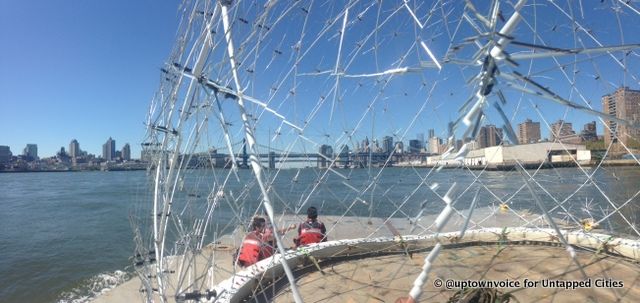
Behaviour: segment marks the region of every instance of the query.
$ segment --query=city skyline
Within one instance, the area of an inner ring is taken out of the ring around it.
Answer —
[[[111,135],[131,144],[131,154],[137,157],[141,150],[140,145],[145,139],[145,126],[149,104],[157,89],[163,67],[174,43],[179,14],[179,1],[168,1],[153,5],[123,1],[112,1],[105,3],[54,3],[12,2],[3,3],[0,12],[0,37],[6,42],[0,52],[0,58],[7,58],[0,73],[0,102],[6,114],[0,122],[1,129],[12,129],[0,136],[0,145],[9,145],[14,153],[29,143],[37,144],[41,156],[53,156],[72,136],[84,145],[88,153],[100,156],[104,138]],[[396,107],[394,115],[380,116],[374,136],[380,138],[387,134],[408,133],[402,141],[409,142],[417,133],[428,134],[431,128],[441,138],[446,137],[448,122],[455,119],[456,108],[470,96],[470,90],[444,83],[434,90],[433,101],[428,104],[423,117],[411,125],[401,117],[412,116],[411,108]],[[603,74],[612,76],[604,82],[596,80],[595,85],[581,85],[581,93],[600,110],[599,99],[627,82],[624,76],[611,65],[601,64]],[[560,119],[571,120],[576,125],[582,125],[596,118],[574,111],[559,111],[556,105],[540,102],[545,105],[539,114],[553,121]],[[339,122],[325,129],[318,127],[308,129],[305,134],[316,136],[316,143],[334,143],[317,139],[326,133],[338,137],[344,130]],[[520,110],[512,119],[513,127],[530,115],[534,107],[525,100]],[[417,103],[424,99],[425,91],[412,86],[407,101]],[[434,41],[433,49],[439,57],[446,53],[449,42],[438,44]],[[389,87],[389,95],[408,96],[399,88]],[[431,71],[425,71],[423,81],[430,86],[433,76]],[[38,82],[38,89],[33,89],[33,78],[47,80]],[[368,134],[362,128],[354,136],[360,138]],[[486,124],[502,125],[493,116]],[[543,124],[541,136],[548,137],[549,130]],[[375,108],[379,113],[392,107],[386,105]],[[259,140],[266,144],[269,139],[261,132]],[[353,108],[345,107],[340,114],[345,115]],[[598,120],[597,131],[602,134],[603,128]],[[354,69],[371,70],[360,65],[355,65]],[[214,142],[215,147],[222,148],[222,142]],[[515,96],[505,93],[510,100]],[[611,22],[604,25],[619,26]],[[291,142],[282,142],[282,147]],[[21,18],[28,14],[32,18]]]
[[[91,156],[91,157],[100,158],[110,161],[115,159],[116,157],[121,158],[124,160],[131,160],[131,148],[128,142],[123,145],[121,149],[117,149],[116,140],[109,137],[104,145],[102,145],[102,153],[98,154],[94,154],[82,149],[79,141],[73,138],[68,144],[68,148],[65,148],[65,145],[60,146],[54,155],[42,155],[39,151],[38,143],[28,143],[19,152],[19,150],[7,145],[0,144],[4,153],[9,153],[13,156],[24,156],[28,158],[38,159],[55,157],[61,152],[63,152],[71,158],[77,158]],[[108,146],[109,154],[107,158],[105,147]],[[116,155],[121,154],[121,157]],[[140,157],[134,157],[138,159]]]
[[[345,145],[356,151],[368,146],[387,152],[394,148],[396,143],[400,143],[404,151],[409,152],[424,149],[429,153],[441,153],[442,146],[446,144],[447,138],[438,136],[432,129],[428,129],[429,138],[424,139],[424,133],[417,133],[414,138],[408,138],[398,142],[394,137],[387,135],[382,135],[376,138],[366,137],[360,140],[355,140],[354,146]],[[528,118],[518,124],[520,130],[517,136],[520,144],[524,144],[555,140],[554,132],[559,132],[565,137],[570,136],[579,137],[592,135],[586,129],[593,128],[594,134],[600,134],[596,139],[602,138],[603,132],[598,132],[596,127],[597,123],[594,121],[584,124],[582,133],[575,132],[571,123],[560,119],[553,123],[548,137],[540,136],[539,122]],[[81,148],[79,140],[71,139],[67,150],[63,144],[56,150],[57,154],[62,147],[71,158],[75,157],[76,153],[90,154],[108,161],[113,160],[118,153],[122,153],[126,150],[128,157],[121,156],[126,160],[142,158],[142,149],[135,155],[131,150],[130,142],[125,143],[120,150],[116,146],[116,140],[110,135],[102,146],[101,153],[93,154]],[[465,139],[472,139],[478,143],[478,148],[500,145],[505,139],[502,129],[492,124],[486,124],[481,127],[477,138],[455,138],[460,140]],[[20,153],[16,148],[0,142],[0,146],[8,146],[13,156],[22,155],[28,156],[28,149],[34,149],[38,158],[47,158],[57,155],[42,155],[39,151],[38,143],[27,143]],[[537,140],[530,141],[523,143],[522,138],[523,132],[522,128],[524,124],[534,124],[538,129],[534,132],[537,136]],[[408,147],[404,150],[405,142]]]

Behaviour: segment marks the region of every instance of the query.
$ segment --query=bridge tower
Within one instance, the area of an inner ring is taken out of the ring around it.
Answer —
[[[244,168],[249,168],[248,164],[248,160],[247,147],[246,140],[247,139],[243,138],[243,150],[242,159],[242,163],[241,167]]]
[[[275,169],[275,160],[276,156],[275,152],[271,151],[270,153],[269,151],[268,161],[269,165],[269,169]]]

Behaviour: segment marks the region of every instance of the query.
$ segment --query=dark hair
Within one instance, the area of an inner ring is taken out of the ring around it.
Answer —
[[[318,214],[317,209],[314,207],[312,206],[308,208],[307,211],[308,218],[315,219],[317,218]]]
[[[251,226],[252,230],[255,230],[263,228],[265,226],[266,222],[265,218],[261,217],[254,217]]]

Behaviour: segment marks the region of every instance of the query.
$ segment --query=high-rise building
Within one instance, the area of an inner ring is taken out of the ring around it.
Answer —
[[[572,123],[566,122],[565,121],[560,119],[551,125],[551,135],[550,140],[555,141],[555,140],[575,134],[572,127]]]
[[[415,139],[413,140],[409,140],[409,153],[419,153],[421,149],[421,145],[419,141],[420,140]]]
[[[121,155],[122,159],[126,161],[130,161],[131,159],[131,155],[130,146],[127,142],[123,147],[121,151]]]
[[[421,148],[425,146],[425,142],[424,133],[418,133],[417,136],[417,140],[420,141],[421,145]]]
[[[393,137],[389,136],[385,136],[384,138],[383,136],[383,152],[386,153],[390,153],[394,151]]]
[[[431,137],[429,140],[429,152],[433,154],[437,154],[441,152],[440,149],[440,145],[442,144],[442,140],[440,138],[436,137]]]
[[[12,158],[12,154],[9,146],[0,146],[0,163],[6,163],[10,162],[11,158]]]
[[[463,140],[457,139],[459,140],[455,140],[455,149],[456,151],[460,151],[463,145]]]
[[[558,141],[564,143],[579,144],[582,140],[575,132],[572,127],[572,123],[567,122],[560,119],[551,125],[551,130],[550,141]]]
[[[27,144],[25,148],[23,150],[23,154],[27,159],[28,161],[37,160],[38,160],[38,153],[37,144]]]
[[[596,123],[597,122],[593,121],[592,122],[585,124],[582,131],[580,135],[583,141],[597,141],[598,139],[596,128]]]
[[[500,145],[502,143],[503,133],[502,129],[498,128],[494,125],[487,125],[480,128],[478,135],[476,139],[479,145],[479,148],[483,148]]]
[[[632,90],[626,87],[621,87],[611,94],[602,97],[603,112],[617,118],[637,123],[640,122],[640,91],[636,90]],[[614,148],[617,150],[623,149],[621,143],[629,147],[636,148],[640,148],[640,130],[632,128],[626,125],[619,124],[613,121],[605,121],[606,125],[604,132],[605,145],[608,146],[611,142],[615,143]]]
[[[428,139],[435,137],[435,133],[434,129],[429,129],[428,132]]]
[[[75,139],[74,139],[70,142],[69,147],[69,155],[72,159],[80,156],[81,152],[80,150],[78,141]]]
[[[404,145],[402,141],[399,141],[395,143],[396,153],[403,154],[404,152]]]
[[[520,144],[524,144],[535,143],[540,141],[541,137],[540,126],[540,122],[534,122],[530,119],[526,119],[524,122],[518,125],[519,131],[518,140]]]
[[[362,150],[360,151],[365,152],[369,152],[370,150],[369,142],[368,137],[365,137],[365,138],[362,143]]]
[[[107,161],[115,161],[116,157],[116,150],[115,146],[116,142],[110,136],[109,138],[105,144],[103,144],[103,159]]]

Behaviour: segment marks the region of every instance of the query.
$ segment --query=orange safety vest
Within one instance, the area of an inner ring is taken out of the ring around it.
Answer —
[[[262,247],[262,240],[258,233],[252,231],[246,236],[242,242],[242,247],[240,247],[240,254],[238,257],[238,264],[242,266],[247,266],[252,265],[261,260],[265,258],[261,255]]]
[[[324,227],[323,223],[315,221],[310,222],[308,221],[301,224],[300,229],[299,241],[299,245],[304,245],[321,242],[325,236],[323,232],[323,227]]]

